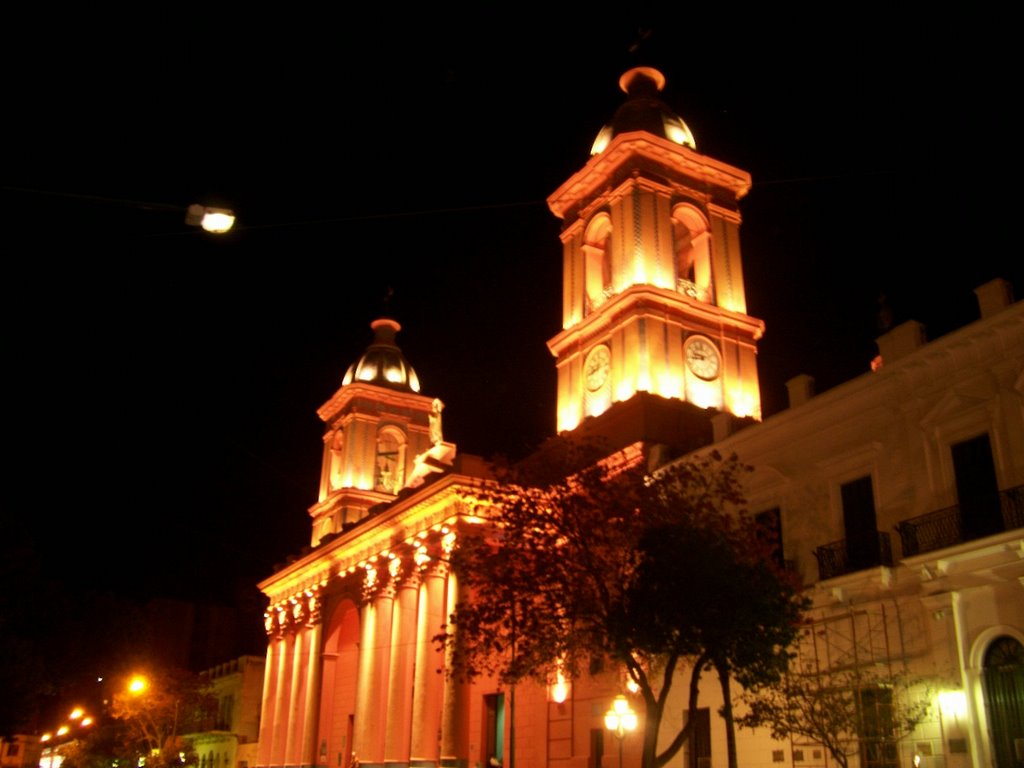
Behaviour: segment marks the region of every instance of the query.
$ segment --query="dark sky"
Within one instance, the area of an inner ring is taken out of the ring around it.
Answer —
[[[917,319],[934,338],[976,317],[973,287],[1002,275],[1024,296],[1017,220],[1019,55],[1008,22],[979,16],[894,16],[857,4],[861,16],[743,18],[738,7],[721,16],[639,10],[621,19],[581,7],[559,22],[551,5],[472,13],[428,9],[411,16],[383,3],[380,11],[234,15],[193,5],[168,7],[166,16],[10,18],[4,40],[4,327],[8,454],[4,518],[27,526],[53,574],[87,585],[223,600],[271,573],[274,564],[309,542],[308,507],[316,501],[322,431],[316,412],[370,340],[369,322],[388,309],[404,325],[398,340],[428,393],[445,401],[445,435],[467,453],[521,455],[554,431],[555,364],[544,343],[560,329],[560,222],[546,209],[545,198],[586,162],[592,140],[623,99],[616,80],[629,65],[654,64],[667,76],[665,99],[689,123],[701,152],[752,172],[753,188],[741,204],[748,310],[768,325],[760,350],[763,404],[768,415],[784,407],[786,379],[802,372],[816,376],[819,392],[868,370],[883,295],[896,320]],[[221,201],[239,212],[238,231],[218,240],[183,225],[183,208],[195,201]]]

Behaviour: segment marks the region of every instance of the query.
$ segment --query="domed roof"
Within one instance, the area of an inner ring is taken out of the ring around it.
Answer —
[[[610,122],[601,129],[592,147],[591,156],[603,151],[617,134],[635,131],[644,131],[695,150],[696,146],[692,133],[683,120],[668,107],[659,95],[666,83],[662,72],[650,67],[635,67],[622,75],[619,81],[620,88],[629,96],[618,109]]]
[[[343,386],[356,382],[362,382],[404,391],[420,392],[420,385],[416,373],[406,360],[395,342],[395,335],[401,328],[400,324],[392,319],[382,318],[372,322],[371,327],[375,333],[375,338],[361,357],[349,367],[342,381]]]

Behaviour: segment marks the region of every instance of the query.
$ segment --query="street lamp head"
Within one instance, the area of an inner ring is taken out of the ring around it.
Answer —
[[[129,681],[128,688],[129,692],[136,695],[140,694],[146,690],[148,684],[146,678],[136,675]]]
[[[231,229],[235,220],[235,215],[230,209],[216,208],[195,204],[188,206],[185,223],[192,226],[199,226],[206,231],[213,233],[225,233]]]
[[[612,707],[605,713],[604,720],[606,729],[615,733],[616,737],[620,740],[624,738],[626,732],[630,732],[636,729],[638,724],[638,718],[636,712],[631,707],[625,696],[620,694],[616,696],[612,703]]]

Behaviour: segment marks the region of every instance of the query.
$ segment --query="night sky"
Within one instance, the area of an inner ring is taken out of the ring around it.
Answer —
[[[445,435],[468,454],[522,456],[554,431],[555,370],[545,342],[560,329],[561,228],[544,199],[587,161],[592,140],[622,101],[618,75],[635,64],[658,66],[668,78],[664,98],[691,126],[699,151],[751,172],[754,187],[741,204],[748,311],[767,322],[759,356],[763,406],[769,416],[785,406],[785,380],[807,372],[822,391],[867,371],[884,318],[920,320],[933,339],[977,317],[973,288],[1001,275],[1024,297],[1016,188],[1021,166],[1016,112],[1019,60],[1006,23],[979,17],[882,16],[859,4],[864,17],[738,18],[636,11],[632,18],[559,21],[526,5],[490,14],[432,10],[396,19],[398,10],[234,16],[193,5],[168,8],[167,17],[13,19],[5,33],[4,332],[7,453],[4,521],[30,536],[49,573],[70,583],[132,593],[230,601],[309,541],[308,507],[316,501],[321,448],[319,408],[372,338],[368,323],[387,312],[404,325],[397,339],[429,395],[443,399]],[[220,240],[184,225],[185,205],[218,201],[238,212],[238,229]]]

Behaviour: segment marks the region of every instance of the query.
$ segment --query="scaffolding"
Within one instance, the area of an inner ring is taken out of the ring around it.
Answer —
[[[904,617],[899,604],[894,601],[888,604],[881,602],[838,610],[821,610],[802,631],[797,651],[796,671],[821,697],[821,702],[849,708],[850,719],[856,723],[856,734],[848,734],[852,751],[858,751],[860,768],[897,768],[899,764],[895,710],[900,704],[893,682],[910,680],[910,661],[918,649],[910,647],[925,642],[918,617]],[[794,768],[830,768],[836,762],[820,742],[793,734],[790,740]]]

